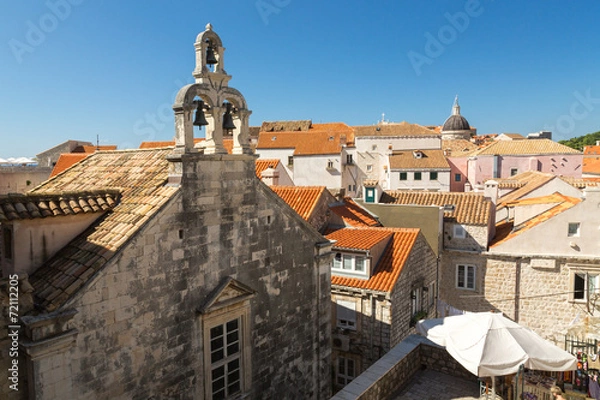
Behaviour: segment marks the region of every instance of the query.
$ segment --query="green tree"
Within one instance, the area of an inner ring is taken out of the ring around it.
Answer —
[[[588,134],[583,136],[575,137],[570,139],[558,141],[558,143],[562,144],[577,150],[583,151],[584,146],[595,145],[597,141],[600,141],[600,131],[596,131],[598,132]]]

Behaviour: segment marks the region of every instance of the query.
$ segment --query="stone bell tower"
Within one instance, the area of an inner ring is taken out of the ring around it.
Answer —
[[[227,74],[224,68],[224,53],[225,49],[220,38],[213,30],[211,24],[207,24],[205,31],[199,34],[194,45],[196,54],[196,67],[193,72],[195,83],[186,85],[180,89],[176,97],[173,107],[175,114],[175,154],[195,153],[202,152],[206,154],[227,154],[223,144],[223,136],[231,136],[233,140],[233,154],[252,154],[249,142],[249,117],[251,113],[242,94],[237,90],[227,85],[232,76]],[[205,140],[201,146],[194,147],[194,126],[206,126]]]

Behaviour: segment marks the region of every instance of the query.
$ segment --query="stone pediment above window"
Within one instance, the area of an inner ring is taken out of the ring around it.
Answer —
[[[197,307],[197,312],[203,314],[215,311],[231,305],[240,303],[250,299],[255,296],[256,291],[244,284],[230,277],[227,277],[207,296],[202,304]]]

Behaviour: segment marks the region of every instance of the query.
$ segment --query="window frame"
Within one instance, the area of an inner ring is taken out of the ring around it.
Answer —
[[[467,237],[467,233],[465,227],[461,224],[454,224],[453,227],[453,238],[464,239]]]
[[[344,300],[342,299],[337,299],[335,303],[336,303],[336,327],[343,329],[356,330],[357,328],[357,305],[355,301]]]
[[[468,264],[456,264],[455,277],[455,289],[470,290],[475,291],[477,287],[476,280],[477,275],[476,270],[476,265]],[[460,280],[461,276],[461,267],[465,268],[464,269],[464,275],[462,285]],[[469,286],[469,272],[472,271],[472,287]]]
[[[367,164],[366,167],[366,172],[369,173],[373,172],[373,164]]]
[[[225,361],[219,360],[213,363],[211,359],[211,329],[228,323],[234,320],[238,320],[239,338],[239,380],[240,390],[230,396],[239,396],[250,391],[251,381],[250,312],[250,302],[246,300],[234,305],[219,309],[208,313],[203,316],[202,324],[204,356],[204,377],[205,399],[214,399],[212,383],[214,370],[219,367]]]
[[[581,223],[579,222],[569,222],[568,224],[567,237],[580,237]],[[572,226],[576,227],[576,231],[574,232],[570,231]]]
[[[429,180],[438,180],[438,172],[436,171],[431,171],[429,174]]]
[[[517,175],[518,173],[518,168],[513,168],[515,167],[511,168],[510,169],[510,175],[511,177]]]
[[[291,168],[292,167],[294,166],[294,156],[292,155],[293,156],[288,156],[288,159],[287,166]]]
[[[369,273],[369,258],[362,254],[345,253],[340,251],[336,251],[334,257],[332,265],[332,272],[336,272],[345,275],[352,275],[358,277],[368,277]],[[358,270],[357,265],[358,265],[357,260],[362,260],[362,268]],[[338,258],[339,255],[342,258]]]
[[[358,376],[358,361],[353,357],[348,357],[344,355],[338,355],[337,361],[335,369],[336,370],[335,383],[336,387],[342,387],[348,384]],[[354,376],[346,373],[349,369],[348,367],[350,363],[352,364],[353,374]],[[340,363],[343,363],[344,366],[343,373],[340,367]],[[341,378],[342,382],[339,382]]]
[[[590,267],[586,265],[569,265],[569,287],[570,289],[569,300],[574,303],[587,303],[590,299],[591,289],[600,296],[600,270],[597,268]],[[581,297],[577,296],[576,294],[578,286],[577,281],[578,275],[583,280],[582,284],[583,290]],[[590,284],[591,281],[595,283]],[[591,280],[590,277],[594,277]]]
[[[407,174],[407,172],[399,172],[399,180],[402,181],[406,181],[408,177]]]
[[[462,182],[462,174],[460,173],[455,173],[454,176],[454,181],[457,182]]]
[[[422,179],[422,172],[418,171],[415,171],[413,174],[413,180],[416,181],[421,181]]]

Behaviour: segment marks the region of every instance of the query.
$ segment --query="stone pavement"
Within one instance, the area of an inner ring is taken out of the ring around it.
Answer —
[[[395,395],[390,397],[390,400],[479,400],[479,386],[477,378],[473,377],[473,380],[468,380],[461,378],[455,377],[439,372],[431,370],[418,371],[409,384]]]

